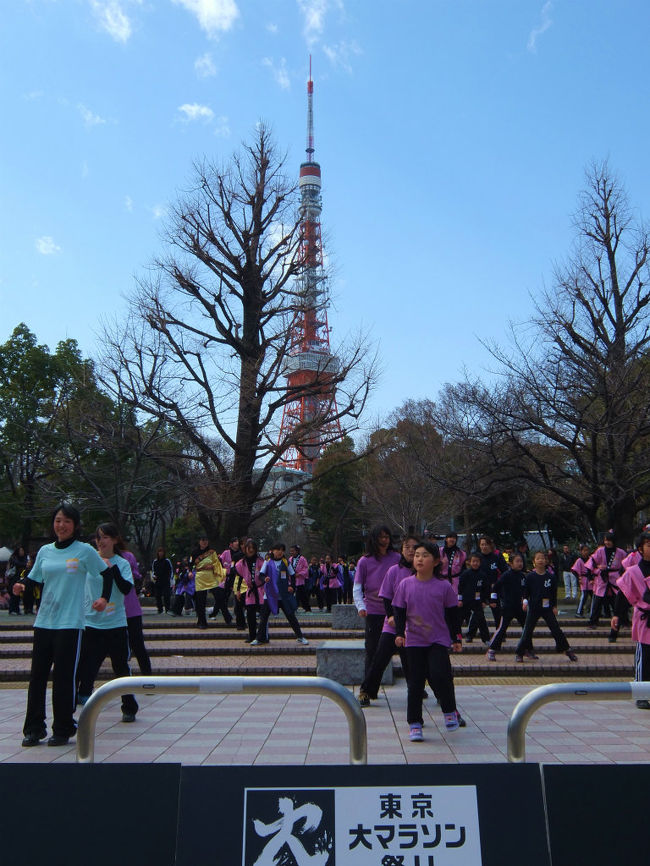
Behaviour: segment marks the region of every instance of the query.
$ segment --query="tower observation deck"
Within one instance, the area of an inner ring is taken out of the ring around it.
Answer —
[[[284,408],[279,441],[285,441],[295,435],[296,442],[290,445],[279,464],[295,470],[311,473],[324,447],[341,436],[335,389],[335,379],[340,367],[339,359],[330,351],[329,328],[327,314],[328,295],[323,263],[320,216],[322,211],[321,190],[321,167],[314,159],[313,111],[313,85],[310,60],[310,73],[307,89],[308,100],[306,161],[301,164],[299,179],[300,196],[301,238],[299,255],[301,266],[298,282],[301,304],[292,324],[289,349],[283,367],[289,399]]]

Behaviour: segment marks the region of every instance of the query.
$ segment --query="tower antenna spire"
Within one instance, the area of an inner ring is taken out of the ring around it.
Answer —
[[[299,185],[300,191],[301,240],[299,253],[301,268],[297,280],[301,304],[291,326],[289,351],[283,368],[289,396],[284,408],[279,443],[288,443],[279,465],[301,472],[311,473],[324,448],[342,437],[336,400],[336,379],[340,366],[339,359],[331,353],[327,312],[328,301],[327,282],[323,267],[320,214],[322,209],[321,194],[321,167],[314,159],[313,115],[313,85],[311,59],[310,55],[307,89],[307,134],[306,161],[300,165]],[[302,442],[295,443],[296,433],[302,433]]]

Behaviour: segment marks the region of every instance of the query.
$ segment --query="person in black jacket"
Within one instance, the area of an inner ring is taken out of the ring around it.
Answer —
[[[500,650],[510,624],[513,619],[517,619],[523,629],[526,619],[526,613],[523,606],[524,592],[526,573],[524,569],[524,557],[519,553],[512,553],[510,560],[510,568],[499,577],[493,588],[492,598],[499,597],[502,616],[499,626],[493,637],[487,652],[488,661],[496,661],[496,652]],[[539,657],[534,653],[532,639],[524,651],[527,658],[535,660]]]
[[[502,554],[496,550],[494,541],[491,537],[484,535],[479,538],[480,558],[480,568],[489,582],[489,595],[492,595],[494,585],[501,574],[508,570],[508,566]],[[498,601],[491,601],[490,606],[492,610],[495,628],[498,628],[501,618],[501,610]]]
[[[478,630],[482,641],[486,644],[489,642],[490,636],[484,613],[484,606],[488,604],[490,593],[490,580],[481,569],[481,558],[479,553],[474,552],[468,558],[469,568],[465,569],[459,577],[458,594],[461,623],[469,618],[469,625],[466,637],[466,642],[472,642]]]
[[[152,565],[152,576],[154,583],[154,593],[157,605],[158,613],[162,615],[164,607],[165,612],[170,612],[171,608],[171,586],[174,575],[174,571],[172,563],[166,556],[165,550],[162,547],[157,550],[157,555]]]
[[[524,662],[524,653],[532,638],[535,627],[540,617],[546,622],[556,643],[556,651],[565,653],[572,662],[577,661],[577,657],[570,647],[566,637],[560,628],[556,618],[557,612],[557,589],[558,575],[548,570],[548,564],[547,555],[542,551],[537,551],[534,557],[534,569],[526,575],[524,583],[524,595],[523,606],[527,611],[525,623],[519,643],[516,650],[515,662]]]

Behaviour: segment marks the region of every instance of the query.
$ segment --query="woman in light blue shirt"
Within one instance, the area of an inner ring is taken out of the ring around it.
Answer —
[[[34,624],[33,647],[26,716],[23,731],[23,747],[37,746],[46,736],[46,693],[48,677],[53,670],[52,691],[53,724],[48,746],[64,746],[76,732],[76,723],[73,717],[75,702],[75,679],[82,630],[84,626],[84,612],[86,581],[89,574],[97,577],[101,591],[91,604],[96,611],[104,610],[108,602],[113,579],[112,573],[93,547],[79,540],[81,518],[78,510],[67,503],[58,506],[53,515],[53,531],[56,541],[40,548],[29,578],[42,586],[41,602]]]

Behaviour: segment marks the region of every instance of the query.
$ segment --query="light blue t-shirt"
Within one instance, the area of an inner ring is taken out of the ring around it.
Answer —
[[[110,629],[127,626],[124,602],[125,597],[114,583],[112,587],[110,600],[104,611],[100,612],[92,609],[92,603],[101,596],[103,581],[101,575],[89,575],[86,583],[85,602],[85,625],[96,629]],[[131,567],[128,561],[120,555],[115,555],[109,559],[110,564],[118,567],[123,578],[133,585],[133,579]],[[106,566],[102,559],[102,563],[104,570]]]
[[[99,581],[100,589],[98,595],[101,594],[102,579],[99,572],[106,570],[106,565],[95,549],[90,545],[77,540],[70,545],[61,549],[56,548],[54,543],[46,545],[39,550],[33,567],[29,574],[29,578],[43,585],[41,601],[34,626],[49,629],[83,629],[85,624],[84,607],[86,580],[91,573]]]

